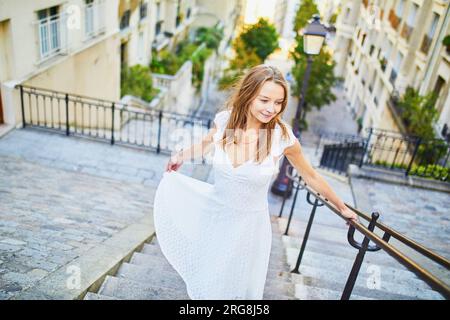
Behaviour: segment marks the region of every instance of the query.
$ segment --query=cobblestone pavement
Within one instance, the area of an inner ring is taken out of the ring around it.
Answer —
[[[0,156],[0,299],[7,299],[32,285],[84,253],[126,227],[130,223],[138,220],[151,213],[153,194],[152,188],[142,184],[126,183],[111,179],[107,179],[82,173],[56,169],[36,164],[14,157]]]
[[[356,201],[357,207],[368,213],[377,211],[381,214],[379,220],[384,223],[415,241],[416,241],[448,259],[450,258],[450,198],[448,193],[441,192],[386,183],[364,179],[352,178],[351,182]],[[416,254],[412,250],[408,250],[407,253],[431,270],[443,276],[450,282],[450,275],[440,267],[428,260]]]
[[[14,130],[0,140],[0,299],[8,299],[35,284],[90,249],[151,212],[155,188],[161,178],[168,156],[138,149],[116,146],[81,138],[67,137],[58,134],[26,129],[28,130]],[[187,163],[179,171],[190,176],[194,171],[194,165]]]
[[[69,137],[56,133],[52,133],[30,129],[24,130],[14,130],[0,140],[0,155],[15,156],[34,163],[70,171],[85,173],[131,183],[141,183],[147,186],[156,187],[161,177],[168,159],[168,155],[158,154],[154,152],[135,148],[109,144],[80,137]],[[185,163],[180,172],[191,175],[194,167],[191,163]]]

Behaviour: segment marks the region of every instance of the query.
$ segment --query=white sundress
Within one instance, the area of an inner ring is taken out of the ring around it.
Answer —
[[[212,164],[214,176],[214,184],[204,182],[174,171],[164,173],[156,191],[154,202],[154,223],[156,234],[161,250],[168,261],[184,280],[189,298],[197,300],[203,299],[214,300],[248,299],[257,300],[262,299],[269,261],[272,234],[268,204],[268,190],[273,177],[277,173],[281,156],[285,148],[293,144],[297,140],[288,124],[289,140],[281,139],[281,131],[278,125],[273,133],[271,154],[260,165],[253,161],[248,161],[234,168],[226,153],[216,145]],[[217,130],[214,139],[215,144],[221,138],[230,114],[230,110],[218,112],[214,120]]]

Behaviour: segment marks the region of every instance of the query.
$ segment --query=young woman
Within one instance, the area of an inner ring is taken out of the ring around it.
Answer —
[[[288,88],[285,80],[279,70],[266,64],[254,67],[238,82],[233,94],[227,103],[227,109],[216,114],[213,127],[201,142],[177,153],[171,157],[156,192],[154,206],[154,219],[156,234],[161,249],[167,259],[185,281],[190,299],[262,299],[269,261],[272,235],[267,195],[269,186],[279,169],[280,158],[284,155],[309,186],[329,200],[346,218],[356,221],[357,217],[333,191],[322,177],[316,172],[305,158],[300,144],[294,135],[290,126],[280,119],[287,105]],[[185,160],[202,157],[214,149],[213,161],[214,184],[210,184],[176,172]]]

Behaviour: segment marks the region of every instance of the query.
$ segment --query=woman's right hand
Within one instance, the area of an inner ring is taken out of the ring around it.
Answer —
[[[166,172],[169,172],[173,170],[176,171],[180,168],[183,163],[180,153],[177,153],[170,158],[169,161],[166,166]]]

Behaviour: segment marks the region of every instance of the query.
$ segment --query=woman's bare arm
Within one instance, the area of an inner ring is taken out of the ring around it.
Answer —
[[[310,187],[332,203],[342,214],[342,215],[355,221],[357,220],[357,215],[345,205],[345,204],[332,189],[326,181],[311,165],[304,155],[299,141],[297,141],[292,145],[284,150],[284,154],[293,166],[301,175],[303,179]]]
[[[216,133],[217,129],[215,124],[202,139],[199,143],[193,144],[188,148],[183,150],[178,153],[178,156],[181,161],[190,160],[192,160],[203,157],[206,153],[208,153],[211,145],[213,141],[213,135]]]

